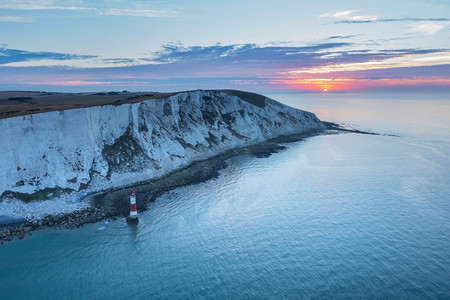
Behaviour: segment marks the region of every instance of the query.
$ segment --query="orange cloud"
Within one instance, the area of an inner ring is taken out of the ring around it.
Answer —
[[[348,72],[372,70],[387,69],[410,67],[421,67],[442,65],[446,65],[450,64],[450,51],[441,51],[443,52],[438,52],[423,54],[409,54],[391,57],[381,60],[377,60],[355,63],[329,64],[322,66],[289,71],[290,74],[322,74],[340,72]]]

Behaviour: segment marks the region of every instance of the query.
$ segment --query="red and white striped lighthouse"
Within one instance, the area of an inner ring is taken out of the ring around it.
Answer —
[[[138,223],[137,209],[136,202],[136,195],[134,191],[135,190],[131,190],[130,197],[130,214],[126,219],[128,223]]]

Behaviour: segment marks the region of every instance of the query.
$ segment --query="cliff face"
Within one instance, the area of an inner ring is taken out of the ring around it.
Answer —
[[[100,106],[36,114],[0,120],[0,195],[28,199],[43,199],[55,196],[62,192],[71,192],[83,190],[94,191],[145,180],[167,173],[197,160],[207,158],[229,149],[258,143],[277,136],[322,129],[322,123],[314,114],[285,106],[268,98],[255,99],[242,92],[195,91],[178,93],[172,96],[130,104]]]

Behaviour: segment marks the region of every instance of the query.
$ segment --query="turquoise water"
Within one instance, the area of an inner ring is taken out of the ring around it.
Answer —
[[[359,95],[332,96],[292,95],[287,94],[274,97],[292,105],[315,111],[322,119],[347,123],[362,129],[392,133],[400,136],[375,136],[351,134],[314,137],[305,141],[288,144],[289,148],[266,159],[243,155],[230,159],[228,167],[217,178],[201,184],[176,189],[161,196],[141,215],[138,227],[130,227],[122,220],[92,224],[76,230],[49,231],[37,233],[23,240],[16,240],[0,248],[0,299],[34,299],[213,298],[393,298],[398,299],[450,297],[450,132],[448,121],[450,106],[449,98],[429,98],[426,105],[416,99],[387,96],[363,97]]]

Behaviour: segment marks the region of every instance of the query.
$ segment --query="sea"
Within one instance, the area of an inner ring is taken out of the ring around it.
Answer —
[[[247,154],[231,158],[218,177],[203,183],[174,189],[162,195],[143,212],[139,213],[140,223],[136,226],[127,225],[124,219],[110,220],[84,226],[75,230],[44,230],[22,240],[15,240],[0,247],[0,299],[450,299],[450,95],[441,93],[372,93],[308,94],[280,93],[267,95],[288,105],[313,112],[323,120],[339,123],[343,126],[381,134],[371,135],[353,133],[318,136],[287,144],[287,148],[266,158],[260,158]]]

